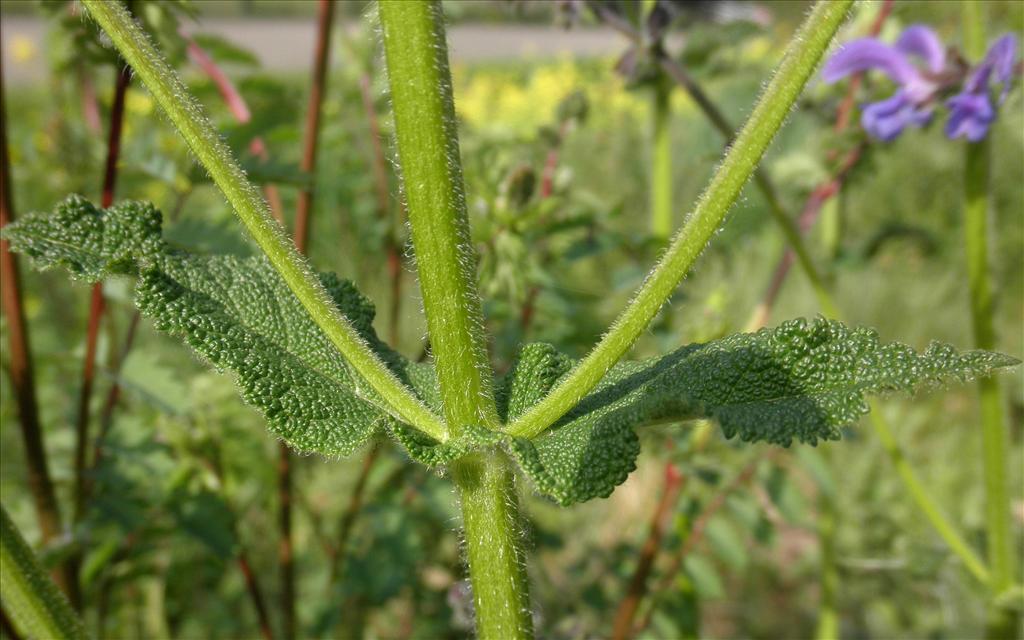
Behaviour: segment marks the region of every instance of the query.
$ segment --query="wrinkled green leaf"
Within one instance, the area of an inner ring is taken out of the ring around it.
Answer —
[[[92,281],[113,274],[137,275],[136,305],[160,330],[182,338],[215,368],[234,372],[243,398],[266,416],[270,430],[298,449],[332,455],[347,455],[368,440],[378,428],[390,421],[375,393],[351,370],[264,257],[198,256],[175,250],[162,240],[159,213],[150,205],[127,202],[102,212],[80,196],[73,196],[57,206],[55,214],[30,214],[4,230],[14,249],[30,256],[40,267],[63,266],[77,276]],[[320,278],[337,306],[398,376],[431,396],[432,374],[426,367],[414,365],[386,347],[373,332],[374,307],[349,283],[329,274]]]
[[[936,385],[951,379],[964,380],[1018,363],[1011,357],[983,351],[958,352],[949,345],[933,343],[923,354],[899,343],[882,344],[874,330],[848,327],[836,321],[799,319],[751,334],[739,334],[705,344],[689,345],[658,359],[617,364],[598,387],[550,429],[531,440],[511,439],[510,451],[540,490],[563,505],[609,495],[634,468],[639,444],[633,428],[647,424],[707,418],[716,420],[726,436],[787,446],[794,440],[810,444],[839,438],[843,427],[852,424],[868,410],[864,394],[895,391],[911,392],[916,386]],[[509,417],[538,400],[573,363],[549,346],[530,345],[510,375]]]

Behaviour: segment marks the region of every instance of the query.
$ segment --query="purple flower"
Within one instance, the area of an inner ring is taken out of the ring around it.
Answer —
[[[973,142],[983,140],[996,116],[996,108],[992,103],[989,86],[994,75],[995,84],[1003,84],[997,104],[1001,105],[1008,93],[1014,71],[1017,43],[1015,36],[1008,34],[993,42],[983,61],[969,74],[961,92],[948,100],[946,104],[950,111],[950,117],[945,129],[946,136],[952,139],[964,137]]]
[[[893,140],[908,126],[923,126],[930,121],[934,107],[934,98],[942,86],[938,79],[946,68],[946,54],[942,43],[931,29],[922,25],[913,25],[904,30],[894,47],[873,38],[858,39],[845,45],[825,64],[822,75],[826,82],[833,83],[849,75],[874,69],[881,71],[898,85],[897,91],[887,99],[864,105],[861,121],[862,125],[870,135],[885,141]],[[924,64],[919,67],[917,61]]]

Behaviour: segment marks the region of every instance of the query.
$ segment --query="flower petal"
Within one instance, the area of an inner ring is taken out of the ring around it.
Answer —
[[[887,99],[866,105],[863,110],[861,121],[863,127],[871,136],[884,141],[890,141],[894,139],[908,126],[923,126],[929,122],[932,114],[930,108],[918,108],[913,103],[906,92],[901,90]]]
[[[986,92],[975,93],[963,92],[947,100],[947,106],[950,110],[950,117],[945,128],[945,135],[951,139],[964,137],[973,142],[977,142],[984,138],[991,124],[995,118],[995,110]]]
[[[865,38],[852,41],[842,46],[826,63],[822,71],[822,78],[829,83],[833,83],[851,74],[872,69],[880,70],[896,82],[903,85],[913,83],[920,80],[920,75],[902,52],[873,38]]]
[[[895,45],[898,50],[908,55],[916,55],[923,59],[929,70],[934,73],[940,73],[946,66],[946,52],[943,45],[933,30],[925,25],[912,25],[903,31]]]
[[[1012,34],[1006,34],[995,41],[990,47],[986,55],[986,62],[991,63],[995,72],[996,79],[1000,82],[1008,82],[1012,77],[1015,63],[1017,44],[1017,38]]]

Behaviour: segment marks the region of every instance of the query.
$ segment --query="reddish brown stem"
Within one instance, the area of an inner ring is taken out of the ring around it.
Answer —
[[[92,459],[86,479],[84,501],[88,501],[92,493],[93,487],[92,477],[102,463],[105,452],[105,443],[108,437],[113,421],[113,413],[120,399],[121,389],[119,378],[125,362],[132,348],[140,319],[140,313],[136,310],[131,317],[122,349],[112,367],[112,382],[100,411],[99,432],[93,442]]]
[[[806,233],[813,227],[826,203],[841,191],[847,177],[860,160],[866,145],[862,140],[857,146],[850,150],[840,163],[834,176],[814,189],[806,201],[798,221],[798,225],[802,233]],[[752,330],[766,324],[779,294],[795,259],[794,250],[788,246],[774,270],[770,283],[761,303],[757,307],[748,328]],[[856,95],[862,80],[862,74],[856,74],[848,86],[845,96],[837,111],[833,129],[839,133],[844,132],[849,126],[856,101]],[[877,36],[892,10],[894,0],[885,0],[867,33],[871,37]]]
[[[296,620],[295,611],[295,577],[292,532],[292,474],[291,455],[288,446],[282,442],[278,447],[278,464],[277,469],[278,491],[278,524],[279,534],[278,559],[281,583],[280,602],[282,625],[282,636],[289,640],[295,637]]]
[[[74,475],[74,499],[73,522],[77,523],[83,518],[88,484],[86,474],[87,462],[86,457],[89,446],[89,422],[92,393],[95,382],[95,367],[100,325],[105,306],[102,282],[96,282],[92,287],[86,333],[86,348],[78,400],[75,428]],[[104,175],[101,191],[101,207],[105,209],[113,204],[118,172],[117,168],[120,154],[126,96],[131,77],[131,68],[123,64],[117,75],[111,109],[110,124]],[[69,566],[76,572],[81,560],[81,554],[75,554],[69,561]],[[70,600],[78,608],[80,599],[77,595]]]
[[[320,0],[318,7],[318,31],[314,57],[313,78],[307,112],[305,141],[301,167],[310,177],[310,186],[300,192],[296,210],[294,236],[296,247],[302,253],[306,252],[308,242],[310,214],[313,202],[318,142],[323,99],[325,94],[334,6],[332,0]],[[295,637],[296,620],[295,607],[295,584],[292,539],[292,488],[291,455],[287,446],[283,442],[279,446],[278,475],[279,525],[280,540],[278,556],[281,578],[280,608],[283,621],[283,635],[287,640]]]
[[[316,165],[322,107],[326,84],[334,6],[332,0],[320,0],[318,6],[318,29],[312,82],[307,111],[304,148],[300,166],[310,177],[309,187],[300,192],[296,211],[294,235],[296,247],[305,254],[308,239],[310,214],[313,202]]]
[[[834,127],[836,131],[841,132],[847,129],[856,101],[856,94],[861,82],[861,74],[856,74],[851,81],[843,101],[837,111],[836,121]],[[876,16],[868,30],[868,37],[876,37],[880,32],[885,22],[891,13],[894,5],[894,0],[884,0]]]
[[[703,539],[706,528],[711,519],[718,513],[732,494],[751,480],[762,462],[769,455],[761,454],[756,456],[726,485],[707,503],[695,520],[684,542],[679,549],[673,556],[669,566],[659,582],[655,593],[663,593],[670,589],[685,560]],[[632,633],[636,634],[649,626],[654,606],[649,604],[645,613],[638,624],[633,628]]]
[[[261,637],[265,640],[273,640],[273,634],[262,591],[252,569],[247,554],[244,549],[240,549],[237,554],[236,560],[243,576],[247,590],[254,605],[257,614]]]
[[[81,379],[76,418],[76,441],[74,457],[75,491],[74,521],[79,521],[83,514],[86,480],[87,453],[89,442],[89,423],[91,398],[95,380],[95,366],[100,324],[105,305],[102,284],[98,282],[92,286],[86,334],[86,350]],[[111,110],[106,162],[101,194],[101,208],[109,208],[113,203],[118,172],[117,167],[120,153],[126,95],[131,76],[130,68],[123,65],[117,76]]]
[[[20,270],[7,241],[0,239],[0,301],[7,323],[10,350],[9,369],[25,452],[29,489],[32,495],[42,541],[46,543],[58,537],[62,530],[60,512],[49,470],[38,406],[28,327],[24,311]],[[2,74],[0,77],[0,229],[15,220],[7,134],[7,116]],[[75,582],[69,572],[55,573],[54,578],[69,595],[75,592]]]
[[[646,594],[649,576],[660,547],[666,523],[682,487],[683,477],[675,466],[670,463],[665,466],[665,476],[660,499],[651,517],[648,535],[641,550],[637,565],[626,593],[618,608],[613,625],[612,638],[616,640],[625,640],[631,636],[632,624],[640,604]]]

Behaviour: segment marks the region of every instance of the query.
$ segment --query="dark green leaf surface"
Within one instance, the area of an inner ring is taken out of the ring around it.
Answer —
[[[917,386],[937,384],[953,379],[965,380],[1017,362],[1011,357],[980,351],[957,352],[950,345],[932,344],[923,354],[899,343],[881,344],[875,331],[821,319],[810,322],[800,319],[752,334],[738,334],[711,343],[687,346],[659,359],[617,365],[596,389],[550,429],[531,440],[516,438],[509,443],[512,454],[541,491],[563,505],[608,495],[634,468],[639,444],[633,428],[646,424],[702,418],[716,419],[726,436],[787,446],[794,440],[810,444],[839,438],[842,430],[868,411],[865,394],[894,391],[910,392]],[[541,398],[572,363],[547,346],[530,345],[509,378],[509,416]]]
[[[216,368],[234,372],[243,398],[263,412],[271,430],[297,449],[335,455],[351,453],[383,426],[419,463],[442,466],[472,451],[495,445],[504,445],[539,491],[564,505],[607,496],[633,471],[640,444],[634,428],[647,424],[705,418],[717,420],[726,436],[787,446],[794,440],[807,443],[838,439],[842,430],[867,412],[865,393],[904,391],[953,379],[966,379],[1017,363],[1013,358],[982,351],[957,352],[948,345],[934,344],[921,354],[900,343],[883,345],[871,329],[852,329],[832,320],[793,320],[775,328],[685,347],[658,359],[617,364],[602,382],[551,428],[530,440],[467,425],[458,437],[441,443],[390,417],[382,400],[353,372],[263,257],[199,256],[175,250],[161,237],[160,215],[151,205],[124,203],[102,212],[80,197],[70,197],[52,215],[32,214],[3,230],[15,249],[30,255],[41,267],[63,265],[75,275],[92,281],[111,274],[138,275],[136,303],[159,329],[182,338]],[[381,359],[434,410],[440,410],[438,386],[431,366],[411,363],[379,340],[373,329],[374,307],[350,283],[327,274],[320,278],[336,304]],[[507,423],[541,400],[575,363],[548,344],[526,345],[510,373],[496,384],[500,417]]]
[[[198,256],[171,249],[161,238],[160,214],[149,205],[123,203],[102,212],[75,195],[59,205],[54,214],[31,214],[4,230],[15,249],[27,253],[42,267],[59,265],[90,281],[112,274],[138,274],[136,302],[142,313],[153,319],[157,328],[184,339],[195,351],[219,369],[234,372],[243,398],[265,414],[270,429],[297,449],[342,456],[355,450],[391,419],[374,392],[351,370],[264,257]],[[427,402],[433,401],[433,375],[427,366],[413,365],[383,344],[373,331],[374,306],[350,284],[330,274],[320,278],[340,310],[401,379],[425,392]]]

